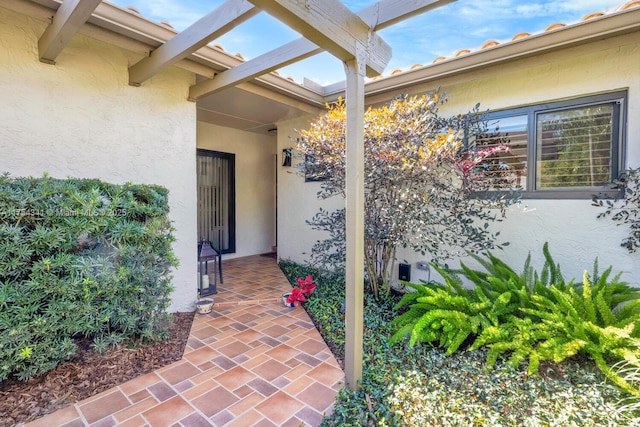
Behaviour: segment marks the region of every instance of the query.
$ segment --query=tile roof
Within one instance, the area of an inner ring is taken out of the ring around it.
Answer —
[[[477,49],[464,48],[459,50],[450,57],[440,56],[434,59],[431,64],[454,58],[463,56],[476,51],[492,48],[504,43],[496,40],[489,40]],[[630,0],[612,11],[606,12],[593,12],[583,17],[579,22],[584,22],[610,14],[638,7],[640,7],[640,0]],[[368,80],[375,80],[382,79],[387,77],[430,65],[415,64],[410,67],[394,70],[389,73],[386,73]],[[515,35],[510,39],[505,42],[509,42],[521,40],[537,35],[541,33],[535,33],[521,32]],[[557,22],[548,26],[542,33],[557,30],[571,24]]]

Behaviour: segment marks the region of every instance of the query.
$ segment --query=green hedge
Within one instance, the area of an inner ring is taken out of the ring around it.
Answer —
[[[52,369],[75,352],[75,338],[91,338],[97,351],[128,338],[145,340],[161,338],[167,332],[168,316],[166,312],[172,292],[170,270],[178,264],[171,247],[174,238],[168,216],[168,191],[160,186],[131,184],[118,185],[87,179],[14,178],[6,174],[0,177],[0,381],[10,376],[26,379]]]

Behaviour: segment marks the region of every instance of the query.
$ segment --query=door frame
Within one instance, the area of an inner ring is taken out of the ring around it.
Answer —
[[[235,169],[235,154],[198,148],[196,151],[196,162],[199,156],[204,156],[225,159],[229,161],[228,191],[229,196],[227,210],[228,208],[229,246],[226,248],[220,248],[215,246],[220,242],[212,239],[211,244],[223,254],[236,253],[236,208]],[[197,183],[197,220],[198,239],[200,239],[200,217],[201,201],[199,195],[200,185]],[[199,179],[199,165],[196,163],[196,168],[197,182]]]

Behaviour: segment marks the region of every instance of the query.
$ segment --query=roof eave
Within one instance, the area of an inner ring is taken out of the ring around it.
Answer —
[[[448,77],[470,72],[477,69],[508,62],[560,49],[587,43],[600,39],[621,35],[640,30],[640,7],[634,9],[616,12],[546,32],[535,34],[525,38],[502,43],[495,46],[477,50],[457,57],[448,58],[438,62],[367,82],[365,86],[365,93],[368,97],[374,95],[391,92],[397,92],[418,84],[432,82]],[[336,84],[325,88],[327,101],[332,102],[344,95],[344,84]]]
[[[151,21],[133,11],[102,1],[88,21],[79,29],[79,33],[123,48],[133,52],[145,55],[176,35],[176,31],[168,26]],[[177,63],[175,66],[211,79],[216,73],[233,67],[243,62],[242,58],[215,47],[207,45],[193,53],[187,58]],[[315,88],[309,88],[274,73],[270,73],[244,85],[245,89],[254,84],[291,97],[314,107],[322,107],[325,103],[324,96]],[[61,5],[62,0],[7,0],[2,6],[47,22]]]

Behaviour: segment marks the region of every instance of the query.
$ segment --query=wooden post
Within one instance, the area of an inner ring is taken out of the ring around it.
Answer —
[[[364,270],[364,110],[364,82],[366,59],[366,48],[356,40],[356,55],[354,59],[345,62],[346,82],[346,262],[345,365],[346,385],[353,390],[359,389],[359,382],[362,378],[363,340]]]

